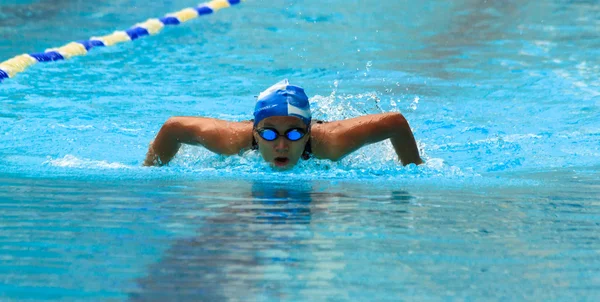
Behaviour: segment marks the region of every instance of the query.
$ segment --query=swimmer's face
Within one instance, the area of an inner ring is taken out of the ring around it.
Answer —
[[[307,142],[310,136],[308,132],[307,126],[300,118],[288,116],[274,116],[266,118],[258,123],[253,132],[254,138],[258,145],[258,148],[264,160],[271,164],[275,168],[282,170],[290,169],[296,164],[301,157]],[[287,138],[285,134],[289,129],[298,129],[304,131],[305,135],[297,141],[292,141]],[[281,135],[271,142],[265,139],[258,133],[263,129],[272,129]]]

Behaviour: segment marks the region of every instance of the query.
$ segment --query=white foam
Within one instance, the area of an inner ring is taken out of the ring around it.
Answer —
[[[86,159],[80,159],[72,155],[66,155],[62,158],[54,159],[50,159],[43,164],[47,164],[58,167],[83,168],[90,168],[113,169],[123,169],[130,168],[129,166],[119,163],[110,163],[106,161],[101,161]]]
[[[68,125],[57,123],[59,124],[55,124],[56,126],[67,129],[72,130],[81,130],[94,129],[94,126],[90,125]],[[50,127],[54,129],[54,125]]]
[[[125,132],[139,132],[143,130],[143,128],[128,128],[122,127],[119,125],[115,123],[112,123],[113,126],[118,130]]]
[[[411,111],[415,111],[417,110],[417,106],[419,102],[420,98],[419,97],[415,97],[413,101],[410,105],[409,108]]]

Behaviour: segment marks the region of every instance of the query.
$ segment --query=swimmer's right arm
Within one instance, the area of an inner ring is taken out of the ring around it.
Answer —
[[[182,144],[200,145],[213,152],[225,155],[232,155],[237,154],[242,150],[250,148],[252,141],[252,122],[231,122],[212,118],[194,117],[170,117],[163,125],[155,138],[150,144],[144,163],[145,166],[160,166],[168,164],[177,153]]]

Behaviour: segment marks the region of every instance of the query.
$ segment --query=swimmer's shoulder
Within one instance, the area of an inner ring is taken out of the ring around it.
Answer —
[[[311,122],[311,138],[310,136],[311,151],[312,155],[316,158],[323,159],[331,159],[331,151],[335,149],[335,145],[337,144],[337,138],[332,130],[335,130],[330,126],[334,125],[328,121],[319,120],[315,120]]]

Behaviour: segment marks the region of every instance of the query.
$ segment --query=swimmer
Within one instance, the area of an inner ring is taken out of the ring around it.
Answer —
[[[303,88],[289,84],[287,80],[283,80],[259,94],[255,107],[254,119],[249,121],[236,122],[204,117],[171,117],[164,124],[150,145],[144,164],[146,166],[162,166],[168,164],[179,151],[181,144],[198,145],[218,154],[227,155],[241,154],[248,150],[258,150],[265,161],[278,170],[292,169],[300,159],[307,160],[311,158],[325,159],[336,161],[366,145],[390,139],[400,161],[403,165],[423,163],[416,142],[408,123],[402,114],[398,113],[373,114],[344,120],[326,122],[312,120],[309,101]]]

